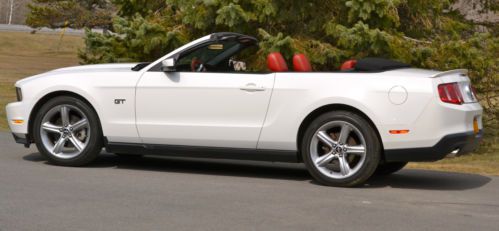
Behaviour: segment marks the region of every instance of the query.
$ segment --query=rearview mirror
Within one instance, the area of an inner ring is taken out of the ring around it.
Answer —
[[[173,72],[177,71],[175,69],[175,60],[172,58],[168,58],[170,59],[167,59],[163,61],[162,62],[161,71],[166,72]]]
[[[222,44],[212,44],[208,46],[208,49],[211,50],[222,50],[224,49],[224,45]]]

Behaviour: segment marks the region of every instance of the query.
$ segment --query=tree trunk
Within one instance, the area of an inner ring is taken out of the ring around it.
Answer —
[[[0,1],[0,18],[1,16],[3,21],[2,13],[4,12],[2,12],[3,10],[3,1]]]
[[[9,17],[8,24],[10,25],[12,21],[13,12],[14,8],[14,0],[10,0],[9,3],[10,1],[10,8]]]

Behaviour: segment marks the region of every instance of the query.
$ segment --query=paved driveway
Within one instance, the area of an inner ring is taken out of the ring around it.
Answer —
[[[392,176],[372,179],[364,187],[351,189],[326,187],[315,184],[302,165],[233,161],[218,161],[147,157],[136,159],[123,159],[110,154],[103,154],[95,164],[82,168],[57,167],[47,164],[34,148],[26,149],[15,143],[9,133],[0,133],[0,230],[228,230],[474,230],[499,230],[499,178],[478,175],[416,170],[404,170]]]

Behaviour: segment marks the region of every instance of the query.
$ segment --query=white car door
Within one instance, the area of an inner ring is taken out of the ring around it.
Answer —
[[[255,149],[262,126],[264,122],[274,83],[275,74],[237,73],[178,72],[171,72],[149,71],[144,73],[137,86],[136,97],[136,111],[137,129],[144,144],[186,145],[191,146],[222,147]]]

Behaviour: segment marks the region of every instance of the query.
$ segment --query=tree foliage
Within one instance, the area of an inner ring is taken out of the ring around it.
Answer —
[[[30,12],[27,16],[26,23],[30,26],[36,28],[42,27],[57,28],[67,26],[73,28],[85,28],[102,27],[104,28],[111,25],[111,20],[113,12],[112,5],[106,0],[33,0],[33,3],[28,5]]]
[[[477,30],[477,26],[454,11],[449,11],[449,4],[454,0],[307,0],[169,0],[113,0],[118,12],[112,23],[112,33],[101,34],[88,31],[86,37],[86,48],[79,53],[83,63],[138,61],[152,61],[181,45],[196,38],[213,32],[229,31],[258,36],[260,40],[260,48],[252,64],[256,68],[264,68],[266,54],[273,51],[281,51],[288,60],[295,53],[300,52],[308,55],[315,70],[335,70],[344,60],[369,56],[377,56],[395,59],[423,68],[440,69],[467,68],[471,70],[470,75],[481,96],[486,112],[485,122],[487,127],[497,138],[499,116],[498,81],[498,65],[499,43],[497,25],[481,25],[481,30]],[[73,4],[74,1],[59,1],[37,0],[37,2],[57,2],[57,4]],[[488,4],[489,9],[497,10],[497,4]]]

